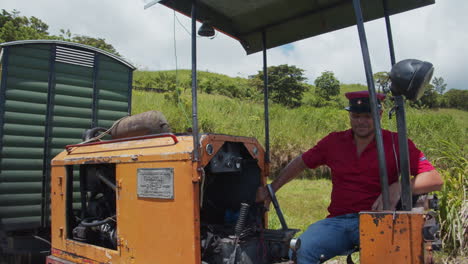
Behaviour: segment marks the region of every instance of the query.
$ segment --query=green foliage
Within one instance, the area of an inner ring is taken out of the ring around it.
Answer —
[[[389,78],[389,72],[382,71],[384,72],[378,72],[373,75],[374,80],[376,89],[377,89],[377,92],[384,92],[389,90],[391,82]]]
[[[20,16],[20,11],[13,10],[11,13],[3,9],[0,15],[0,43],[5,42],[21,40],[50,39],[55,39],[79,43],[95,47],[107,51],[116,55],[120,56],[113,46],[110,44],[106,43],[105,39],[92,37],[83,35],[72,35],[70,31],[60,30],[61,34],[58,36],[50,35],[48,31],[49,26],[40,19],[33,16],[29,18],[24,16]]]
[[[434,86],[435,91],[441,95],[443,94],[447,86],[447,85],[442,77],[434,77],[432,81],[432,85]]]
[[[468,111],[468,90],[451,89],[443,95],[443,106],[446,107],[455,108],[463,110]]]
[[[28,18],[24,16],[20,16],[18,11],[14,10],[10,13],[3,9],[0,15],[0,42],[6,42],[18,40],[39,39],[44,39],[48,38],[48,25],[39,19],[35,17]]]
[[[308,90],[309,86],[305,84],[306,78],[303,76],[304,70],[292,65],[282,64],[284,65],[272,66],[268,67],[268,87],[271,100],[276,103],[292,108],[297,107],[301,105],[304,92]],[[249,77],[251,80],[251,84],[259,91],[263,91],[264,87],[263,83],[264,79],[264,75],[263,71],[259,71],[258,74]]]
[[[324,71],[326,72],[322,72],[321,76],[315,79],[314,83],[316,87],[316,94],[320,97],[328,101],[329,100],[333,97],[339,95],[340,93],[340,83],[335,77],[333,72],[329,71]]]
[[[440,207],[439,214],[442,232],[442,238],[444,250],[454,256],[459,256],[468,255],[465,250],[468,245],[468,162],[466,154],[460,146],[448,141],[440,141],[444,147],[434,150],[439,153],[439,159],[435,162],[441,163],[440,167],[445,167],[440,171],[444,179],[444,185],[439,194],[439,201]]]

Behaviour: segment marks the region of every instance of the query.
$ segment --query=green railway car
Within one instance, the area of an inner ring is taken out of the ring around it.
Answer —
[[[63,150],[65,145],[81,142],[82,134],[85,130],[94,127],[108,127],[120,118],[130,114],[131,108],[132,76],[135,67],[118,56],[90,46],[69,42],[50,40],[28,40],[1,43],[0,104],[0,254],[0,262],[27,262],[18,258],[18,254],[25,256],[32,262],[31,257],[41,251],[49,251],[49,245],[39,238],[48,239],[50,222],[49,190],[50,170],[50,159]],[[10,260],[5,259],[7,255],[11,256]]]

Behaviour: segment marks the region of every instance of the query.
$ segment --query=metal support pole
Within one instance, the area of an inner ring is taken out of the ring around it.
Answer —
[[[399,95],[394,97],[396,106],[397,107],[396,112],[397,125],[398,139],[399,148],[400,164],[401,186],[401,193],[402,211],[411,211],[412,207],[412,196],[410,176],[409,158],[409,154],[407,136],[407,131],[403,96]]]
[[[364,63],[369,94],[369,98],[371,107],[371,112],[375,128],[375,137],[377,145],[379,167],[380,181],[382,189],[383,205],[383,210],[388,210],[390,209],[388,181],[386,163],[383,141],[378,108],[376,95],[369,53],[368,48],[361,7],[360,4],[360,0],[353,0],[353,4],[355,12],[361,47]]]
[[[194,146],[194,152],[193,161],[199,161],[199,141],[198,120],[198,116],[197,109],[198,111],[197,100],[197,65],[196,42],[196,28],[197,6],[197,0],[192,0],[192,9],[191,13],[192,25],[191,29],[192,33],[191,38],[192,63],[192,131]]]
[[[389,45],[390,56],[391,60],[391,65],[393,66],[396,62],[395,57],[395,53],[394,49],[392,33],[389,15],[388,6],[388,2],[387,0],[383,0],[384,13],[386,25],[388,41]]]
[[[264,30],[262,33],[263,55],[263,64],[264,86],[264,108],[265,130],[265,162],[268,163],[270,162],[270,148],[269,127],[269,119],[268,88],[268,80],[267,57],[266,38],[266,34]]]
[[[400,174],[402,210],[407,211],[411,211],[412,207],[412,196],[410,176],[409,158],[409,154],[407,138],[407,132],[405,112],[404,104],[404,100],[403,96],[399,95],[394,97],[396,108],[396,113],[397,127],[398,137],[400,165]],[[392,67],[396,62],[392,34],[389,15],[388,8],[388,0],[383,0],[384,13],[385,17],[388,40],[390,53],[391,63]]]

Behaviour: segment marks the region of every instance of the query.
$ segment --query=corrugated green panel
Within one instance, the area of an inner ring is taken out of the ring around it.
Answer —
[[[29,79],[33,81],[42,81],[47,82],[48,80],[48,71],[43,70],[33,69],[22,67],[10,66],[12,67],[8,67],[8,78],[11,77],[23,78],[24,76],[28,76],[28,80]]]
[[[128,113],[124,112],[113,111],[103,110],[98,110],[98,119],[101,120],[111,120],[116,121],[124,116]]]
[[[92,98],[77,97],[73,96],[61,95],[55,95],[55,104],[60,105],[75,107],[87,107],[91,108],[92,106]]]
[[[116,120],[107,120],[99,119],[99,123],[98,123],[100,127],[103,127],[110,128]]]
[[[100,70],[108,71],[121,72],[118,74],[121,74],[123,72],[128,72],[128,67],[118,62],[111,58],[104,56],[100,56],[100,65],[99,63]]]
[[[10,194],[21,193],[25,194],[30,193],[41,193],[42,191],[42,181],[38,181],[40,182],[0,182],[0,193],[5,194]]]
[[[87,128],[91,127],[92,120],[88,118],[80,118],[66,117],[54,116],[53,126],[63,127],[80,128]]]
[[[61,148],[51,148],[51,155],[55,157],[57,155],[63,151],[64,151],[64,148],[60,147]]]
[[[118,111],[126,113],[128,108],[128,103],[126,102],[122,102],[106,100],[99,100],[99,109],[106,110]]]
[[[4,134],[15,135],[32,136],[43,137],[45,133],[44,129],[46,128],[43,126],[39,126],[20,124],[16,124],[8,123],[4,125]]]
[[[42,159],[43,153],[43,149],[42,147],[38,148],[34,148],[29,146],[27,147],[17,147],[19,146],[9,147],[5,146],[2,150],[2,157],[15,158],[13,159],[23,158],[27,158]]]
[[[35,81],[28,79],[27,80],[27,76],[23,76],[23,78],[13,77],[8,78],[8,89],[13,89],[26,90],[36,92],[47,93],[48,91],[48,83],[45,81]]]
[[[127,102],[128,95],[127,91],[119,91],[117,90],[113,91],[101,89],[99,92],[99,96],[100,100],[105,100],[116,101]]]
[[[80,142],[83,140],[79,139],[63,138],[54,137],[52,140],[52,147],[57,148],[63,148],[67,145],[71,144],[75,144]]]
[[[46,114],[46,105],[37,103],[25,102],[20,101],[8,100],[5,104],[5,111],[24,113]]]
[[[22,90],[11,89],[7,89],[6,93],[6,97],[10,100],[21,101],[27,102],[38,103],[46,104],[47,102],[47,94],[45,93],[41,93]]]
[[[43,138],[41,137],[24,136],[12,135],[4,135],[4,142],[3,146],[5,147],[9,146],[14,147],[25,147],[25,146],[33,148],[39,148],[43,147]]]
[[[75,75],[77,78],[80,77],[84,78],[88,80],[92,79],[93,72],[93,68],[86,67],[58,62],[57,62],[55,67],[57,73],[62,73]]]
[[[5,230],[11,230],[20,229],[31,230],[37,228],[41,226],[41,216],[30,216],[26,217],[8,218],[2,218],[2,223],[5,228]]]
[[[33,148],[35,147],[39,148],[43,147],[43,138],[41,137],[21,136],[13,135],[5,135],[4,138],[4,142],[3,146],[5,147],[9,146],[14,147],[23,147],[25,146]]]
[[[0,172],[0,176],[3,182],[27,182],[42,181],[43,175],[42,169],[38,170],[3,170]]]
[[[9,112],[5,112],[4,120],[6,124],[7,123],[19,124],[38,125],[43,126],[45,122],[45,116],[43,115],[29,114],[23,113]]]
[[[18,205],[14,206],[0,206],[0,217],[3,218],[17,217],[32,216],[36,216],[41,215],[42,206],[40,205],[25,205],[21,206]]]
[[[88,78],[83,78],[82,76],[72,75],[74,74],[60,73],[56,73],[55,80],[56,78],[56,83],[62,84],[66,84],[81,87],[92,87],[93,84],[92,79]]]
[[[124,71],[112,71],[100,70],[98,75],[98,79],[101,80],[105,80],[118,82],[123,83],[128,83],[128,70]],[[126,75],[124,74],[127,73]]]
[[[128,90],[128,83],[126,83],[121,81],[107,80],[103,80],[101,79],[97,81],[97,85],[100,89],[100,91],[105,90],[110,91],[127,92]]]
[[[91,118],[92,116],[92,109],[86,108],[70,107],[58,105],[57,104],[54,108],[54,115],[59,116],[78,117],[86,117]]]
[[[2,167],[2,169],[7,170],[37,170],[42,169],[43,162],[42,159],[34,159],[6,158],[2,158],[1,162],[0,163]]]
[[[14,204],[16,206],[36,204],[40,204],[42,200],[42,195],[39,193],[35,193],[33,194],[10,194],[4,195],[6,194],[0,194],[0,209],[2,206],[6,206]]]
[[[48,60],[49,60],[50,56],[50,45],[46,44],[42,45],[33,44],[35,45],[27,45],[15,46],[10,48],[10,54],[14,55],[29,56],[27,57],[38,58]]]
[[[55,89],[55,93],[58,94],[66,95],[71,96],[76,96],[81,97],[92,98],[93,92],[93,91],[92,87],[86,87],[70,85],[58,83],[56,83]]]
[[[81,138],[84,131],[84,129],[82,128],[74,128],[64,127],[60,127],[55,126],[53,129],[52,134],[56,137],[60,137],[65,138],[63,137],[70,138]]]
[[[20,55],[15,55],[17,56],[10,56],[9,59],[9,64],[10,66],[23,67],[32,69],[36,69],[48,71],[49,67],[49,61],[44,59],[29,57],[24,56]]]

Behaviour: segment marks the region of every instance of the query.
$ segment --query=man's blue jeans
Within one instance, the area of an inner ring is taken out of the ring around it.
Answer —
[[[314,264],[319,263],[322,254],[324,261],[338,255],[346,255],[353,251],[354,247],[359,246],[359,215],[357,214],[348,214],[324,219],[310,225],[306,231],[300,236],[301,242],[301,246],[297,253],[297,264]]]

